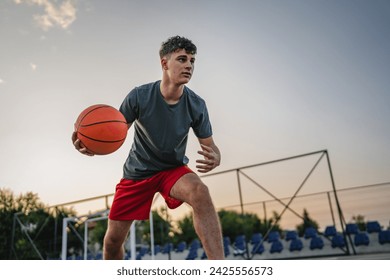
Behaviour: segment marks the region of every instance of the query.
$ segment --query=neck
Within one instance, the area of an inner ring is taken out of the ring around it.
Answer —
[[[173,104],[177,103],[180,99],[183,93],[184,88],[184,84],[177,85],[169,82],[163,79],[162,80],[160,84],[160,89],[161,93],[165,100],[168,104]]]

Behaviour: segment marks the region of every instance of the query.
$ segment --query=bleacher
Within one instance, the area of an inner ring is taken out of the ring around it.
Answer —
[[[232,242],[229,237],[223,237],[224,250],[226,259],[234,260],[251,259],[308,259],[347,254],[347,244],[351,255],[358,254],[381,253],[390,253],[390,229],[384,229],[376,220],[367,222],[365,231],[360,231],[357,224],[347,224],[345,230],[345,235],[333,225],[326,226],[323,231],[312,228],[307,228],[301,237],[296,230],[288,230],[283,232],[271,231],[265,239],[263,237],[261,233],[255,233],[248,239],[243,235],[236,236]],[[183,242],[178,244],[175,249],[171,243],[168,249],[155,251],[154,259],[163,260],[167,260],[169,255],[171,260],[195,260],[208,259],[199,241],[197,239],[188,245]],[[150,249],[149,252],[143,255],[142,260],[151,260]],[[161,247],[166,248],[166,244]]]
[[[226,236],[223,239],[223,243],[225,258],[229,260],[256,259],[298,259],[325,258],[330,256],[347,255],[347,245],[351,256],[378,253],[386,253],[390,254],[390,228],[385,228],[376,221],[368,221],[365,225],[365,230],[359,230],[358,224],[352,223],[346,224],[345,230],[345,234],[332,225],[326,226],[323,231],[312,228],[306,228],[303,235],[299,236],[298,232],[294,230],[288,230],[283,232],[271,231],[265,239],[262,234],[255,232],[248,240],[244,234],[236,236],[232,242],[230,238]],[[183,241],[175,246],[171,243],[163,244],[155,244],[154,249],[154,256],[151,255],[151,250],[150,246],[145,244],[137,245],[136,254],[136,260],[197,260],[208,259],[199,240],[195,239],[189,244]],[[102,259],[102,253],[99,252],[93,255],[88,253],[87,260],[97,260]],[[67,260],[81,260],[85,258],[76,255],[68,256]],[[125,254],[125,259],[130,261],[131,255],[128,249]]]

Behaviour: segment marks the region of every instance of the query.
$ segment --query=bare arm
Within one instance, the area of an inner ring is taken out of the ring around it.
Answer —
[[[206,173],[212,170],[218,166],[220,165],[221,159],[221,154],[217,146],[216,146],[212,137],[207,137],[209,138],[198,138],[198,140],[201,146],[202,150],[198,151],[198,154],[203,155],[204,159],[195,160],[199,164],[196,167],[200,173]]]

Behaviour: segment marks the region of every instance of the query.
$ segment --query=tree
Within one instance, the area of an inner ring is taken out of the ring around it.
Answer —
[[[61,230],[59,229],[63,224],[57,220],[63,217],[73,215],[75,212],[65,209],[57,209],[53,210],[46,207],[39,199],[38,195],[30,192],[16,196],[10,189],[0,189],[0,259],[23,259],[58,258],[61,241]]]
[[[192,242],[193,240],[198,238],[194,228],[193,225],[193,218],[192,214],[188,214],[190,215],[187,215],[182,219],[177,222],[177,226],[178,228],[174,236],[174,244],[176,244],[180,242],[180,241],[184,241],[188,244]]]
[[[162,207],[157,210],[152,211],[153,222],[154,242],[156,244],[162,245],[170,242],[171,236],[173,235],[171,232],[171,225],[170,218],[167,211],[166,207]],[[143,242],[149,243],[151,242],[150,225],[150,219],[145,221],[141,221],[140,224],[142,230],[141,234]]]
[[[353,216],[352,219],[357,225],[360,231],[366,231],[366,226],[365,217],[362,215],[358,214],[357,216]]]
[[[241,214],[235,211],[229,211],[223,209],[218,212],[220,218],[222,229],[223,235],[228,237],[233,240],[236,236],[244,234],[248,240],[250,239],[253,233],[260,233],[264,236],[272,226],[272,230],[281,231],[279,224],[278,215],[275,211],[273,214],[273,217],[269,219],[264,218],[263,220],[259,218],[256,214],[248,213]]]
[[[299,235],[302,236],[303,236],[306,228],[312,227],[318,230],[319,227],[317,222],[310,217],[308,211],[305,209],[304,208],[303,215],[303,220],[301,224],[297,225],[297,228],[296,226]]]

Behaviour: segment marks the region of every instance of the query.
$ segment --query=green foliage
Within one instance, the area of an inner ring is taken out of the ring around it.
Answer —
[[[274,211],[272,219],[265,219],[261,220],[256,214],[247,213],[241,214],[234,211],[221,210],[218,214],[221,222],[223,235],[228,237],[233,240],[236,236],[244,234],[248,240],[251,238],[252,234],[256,232],[265,235],[272,225],[272,230],[281,231],[280,227],[277,221],[278,214]]]
[[[303,236],[306,228],[311,227],[313,227],[318,230],[319,226],[317,222],[310,217],[308,211],[305,209],[304,208],[303,215],[303,220],[301,224],[297,225],[296,229],[297,229],[298,234],[301,236]]]
[[[359,214],[360,215],[354,216],[353,215],[352,219],[357,225],[360,231],[366,231],[366,223],[365,218],[364,216]]]
[[[171,236],[174,234],[170,231],[172,230],[170,219],[170,215],[169,217],[166,207],[162,207],[156,211],[152,211],[153,218],[153,222],[154,242],[156,244],[162,245],[171,242]],[[141,230],[142,242],[150,243],[151,238],[150,229],[150,221],[146,220],[141,222],[139,226],[138,226]],[[138,231],[136,235],[139,235]]]
[[[180,241],[184,241],[188,244],[192,242],[193,240],[198,238],[194,228],[193,225],[193,218],[192,214],[188,214],[190,215],[187,215],[182,219],[177,222],[178,228],[178,229],[174,237],[174,242],[172,243],[176,244],[180,242]]]
[[[30,192],[16,196],[10,189],[0,189],[0,259],[39,259],[58,258],[60,250],[61,242],[62,217],[75,214],[72,211],[64,209],[49,210],[39,199],[38,195]]]

